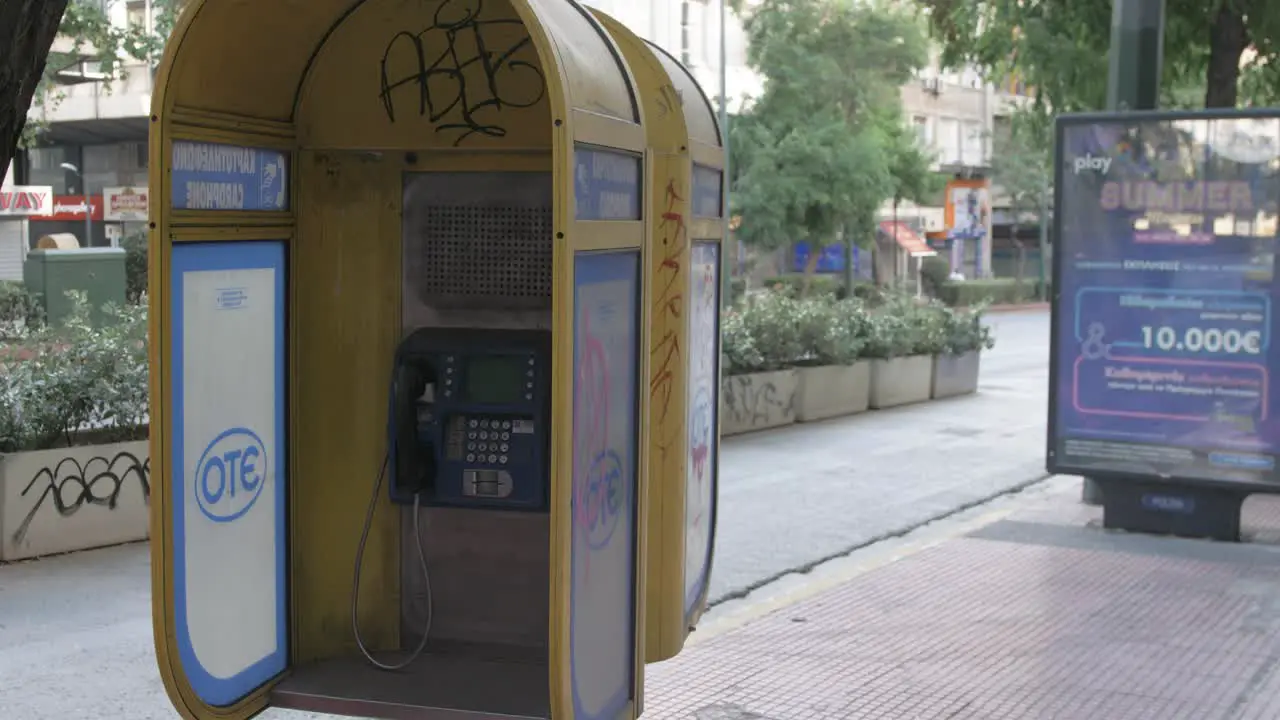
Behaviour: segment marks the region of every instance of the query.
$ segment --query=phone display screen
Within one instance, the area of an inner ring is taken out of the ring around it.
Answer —
[[[520,355],[495,355],[469,358],[466,362],[464,371],[465,387],[465,396],[468,401],[489,404],[512,404],[520,402],[526,393],[527,383],[526,373],[527,365],[526,360]]]

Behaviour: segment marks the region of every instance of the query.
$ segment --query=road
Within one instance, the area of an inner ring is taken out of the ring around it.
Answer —
[[[1045,419],[1047,415],[1048,313],[1003,313],[990,316],[998,345],[983,357],[979,395],[725,439],[722,443],[720,500],[715,561],[710,592],[712,603],[733,597],[795,569],[804,568],[887,535],[891,535],[1044,476]]]
[[[984,357],[980,395],[725,440],[722,452],[721,506],[712,593],[713,602],[735,597],[778,577],[969,506],[1043,476],[1047,377],[1048,316],[1043,312],[992,315],[999,345]],[[158,679],[152,647],[149,564],[145,545],[132,545],[0,567],[0,676],[6,681],[0,695],[0,719],[76,718],[80,720],[170,720],[175,716]],[[297,720],[317,716],[274,710],[260,716],[268,720]]]

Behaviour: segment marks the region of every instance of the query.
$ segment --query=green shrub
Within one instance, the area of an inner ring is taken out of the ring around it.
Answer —
[[[724,299],[724,307],[730,307],[737,305],[743,299],[746,289],[746,279],[741,277],[735,277],[730,279],[728,291],[728,297]]]
[[[950,310],[936,301],[921,302],[910,295],[894,291],[883,291],[880,306],[873,306],[858,298],[837,299],[826,294],[802,299],[793,298],[786,287],[752,293],[742,305],[725,311],[722,322],[722,347],[725,375],[736,375],[777,370],[791,367],[848,364],[864,358],[886,358],[944,352],[948,342]]]
[[[73,308],[65,322],[55,327],[46,326],[26,332],[20,337],[0,344],[0,453],[45,449],[74,444],[79,432],[92,429],[95,442],[113,442],[146,438],[148,417],[148,341],[146,311],[141,306],[108,307],[104,310],[113,320],[96,328],[89,320],[89,307],[83,293],[72,291]]]
[[[767,291],[751,295],[741,310],[746,330],[753,338],[763,360],[761,371],[776,370],[794,366],[798,363],[804,354],[801,332],[796,320],[801,312],[801,302],[783,292]]]
[[[940,254],[923,259],[920,270],[920,276],[926,292],[935,297],[940,295],[944,286],[948,283],[951,270],[950,262]]]
[[[864,301],[866,303],[876,307],[884,302],[886,290],[877,286],[873,283],[867,282],[861,282],[854,285],[853,298]]]
[[[802,274],[791,274],[765,279],[763,283],[765,288],[784,293],[793,298],[798,298],[802,296],[806,277]],[[808,276],[810,281],[808,297],[813,297],[822,295],[835,296],[843,292],[843,283],[841,277],[817,274]]]
[[[148,238],[146,233],[137,233],[123,239],[121,245],[126,252],[126,298],[129,303],[136,304],[142,301],[146,294],[148,281]]]
[[[964,307],[985,302],[996,304],[1016,304],[1034,300],[1037,296],[1037,281],[1027,280],[1020,284],[1014,278],[993,278],[987,279],[947,282],[941,287],[938,297],[948,305],[955,307]]]
[[[721,326],[721,341],[723,360],[723,373],[727,376],[747,374],[759,371],[764,367],[765,363],[763,355],[756,344],[755,339],[748,330],[740,308],[732,308],[724,311]]]
[[[886,292],[883,304],[871,313],[871,331],[864,356],[877,359],[887,359],[917,355],[931,355],[940,353],[945,345],[947,308],[935,300],[920,300],[908,294],[900,292]]]
[[[800,357],[797,364],[806,366],[843,365],[855,362],[859,357],[867,340],[869,329],[868,315],[864,303],[855,299],[836,300],[828,295],[797,301],[797,315],[794,321],[800,334]]]
[[[38,297],[27,290],[24,284],[11,281],[0,281],[0,338],[11,338],[20,336],[29,330],[36,330],[44,324],[44,311]]]
[[[995,346],[995,340],[990,327],[982,322],[987,307],[984,302],[964,309],[945,308],[944,340],[942,352],[953,355],[959,355],[975,351],[989,350]]]

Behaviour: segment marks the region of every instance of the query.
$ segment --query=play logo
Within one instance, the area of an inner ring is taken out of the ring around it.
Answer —
[[[1074,174],[1078,175],[1087,171],[1099,172],[1103,174],[1107,174],[1112,164],[1113,158],[1109,156],[1095,156],[1089,153],[1082,156],[1078,156],[1073,159]]]

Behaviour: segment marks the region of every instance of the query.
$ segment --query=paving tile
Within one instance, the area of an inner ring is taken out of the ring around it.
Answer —
[[[861,576],[844,585],[694,645],[672,661],[649,667],[645,718],[680,720],[935,720],[1275,720],[1280,717],[1280,564],[1213,561],[1166,552],[1136,551],[1137,543],[1153,540],[1105,533],[1106,543],[1078,547],[972,538],[956,539]],[[1260,537],[1280,536],[1280,502],[1251,500],[1245,519]],[[1071,506],[1057,520],[1089,533],[1087,514]],[[1024,515],[1033,522],[1052,520],[1041,507]]]

